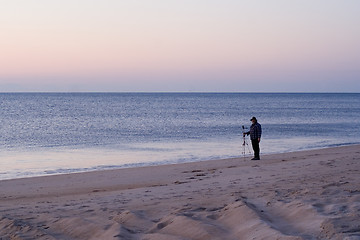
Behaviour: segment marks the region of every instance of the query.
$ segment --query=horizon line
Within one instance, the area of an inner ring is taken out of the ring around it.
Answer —
[[[194,93],[198,94],[202,93],[207,94],[205,93],[215,94],[219,93],[220,94],[235,94],[239,93],[246,94],[360,94],[360,92],[340,92],[326,91],[322,92],[318,91],[0,91],[0,94],[6,93],[10,94],[17,93],[45,93],[43,94],[50,93],[131,93],[153,93],[157,94],[164,93],[164,94],[169,93],[180,93],[178,94],[190,93],[188,94]]]

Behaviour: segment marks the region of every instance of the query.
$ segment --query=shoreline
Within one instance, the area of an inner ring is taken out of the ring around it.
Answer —
[[[243,157],[240,153],[240,155],[232,157],[224,158],[210,158],[198,160],[191,160],[179,161],[181,162],[175,160],[171,161],[150,162],[128,163],[122,165],[116,166],[101,166],[103,165],[88,167],[82,169],[79,167],[76,168],[77,170],[62,168],[60,169],[46,170],[47,172],[51,172],[53,173],[31,174],[28,176],[20,176],[8,177],[1,179],[0,177],[0,182],[5,181],[21,179],[25,179],[43,177],[48,177],[60,175],[79,174],[91,172],[112,171],[114,170],[152,167],[172,165],[184,164],[200,162],[215,161],[220,161],[230,159],[243,159]],[[260,155],[265,156],[280,154],[284,154],[300,152],[313,151],[332,148],[360,145],[360,143],[346,143],[342,144],[336,144],[332,146],[327,146],[298,150],[290,151],[286,151],[266,153]],[[245,159],[251,159],[252,154],[246,154]],[[62,158],[67,158],[73,156],[69,154],[65,154]],[[96,151],[96,155],[100,155],[98,151]],[[115,158],[115,156],[112,157]]]
[[[291,154],[304,153],[314,151],[319,151],[323,150],[340,148],[345,147],[359,146],[360,149],[360,144],[356,143],[348,144],[331,147],[325,147],[310,149],[294,151],[274,153],[260,154],[261,160],[259,161],[253,161],[250,159],[254,156],[249,154],[245,155],[245,158],[242,156],[226,158],[216,159],[209,159],[205,160],[191,161],[171,163],[157,164],[158,163],[153,164],[149,163],[151,165],[145,165],[125,167],[117,167],[106,169],[98,169],[86,171],[87,170],[77,172],[59,173],[53,173],[44,175],[24,177],[13,178],[5,179],[0,179],[0,183],[4,181],[14,181],[18,180],[21,181],[29,179],[45,178],[49,178],[63,176],[68,176],[81,174],[93,174],[100,173],[104,172],[104,173],[113,171],[130,170],[162,167],[166,167],[186,165],[191,164],[212,162],[225,161],[239,160],[251,162],[255,163],[259,162],[259,163],[263,162],[265,156],[266,160],[272,159],[277,155]]]
[[[198,239],[264,239],[268,238],[289,239],[344,239],[348,237],[352,239],[360,239],[360,231],[357,227],[360,223],[360,144],[285,153],[262,155],[260,161],[249,161],[250,157],[195,162],[97,171],[2,180],[0,182],[0,236],[28,239],[34,238],[41,239]]]

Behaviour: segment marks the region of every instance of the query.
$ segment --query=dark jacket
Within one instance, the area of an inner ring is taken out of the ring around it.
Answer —
[[[250,131],[247,133],[250,133],[250,138],[251,140],[255,140],[259,138],[261,138],[261,132],[262,134],[261,126],[260,124],[256,122],[257,123],[255,123],[250,126]]]

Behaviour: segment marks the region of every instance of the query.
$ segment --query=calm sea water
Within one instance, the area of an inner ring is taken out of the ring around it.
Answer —
[[[243,156],[242,137],[242,125],[249,128],[251,116],[256,116],[263,129],[261,148],[262,153],[277,153],[360,143],[360,94],[345,94],[221,93],[1,93],[0,98],[0,179],[4,179],[52,174],[138,166],[185,162]],[[249,148],[245,153],[249,155]]]

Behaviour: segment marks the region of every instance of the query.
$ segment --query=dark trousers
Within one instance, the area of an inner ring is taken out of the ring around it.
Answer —
[[[252,144],[252,147],[254,151],[254,157],[256,158],[260,158],[259,153],[260,155],[260,150],[259,143],[258,139],[254,139],[256,140],[251,140]]]

